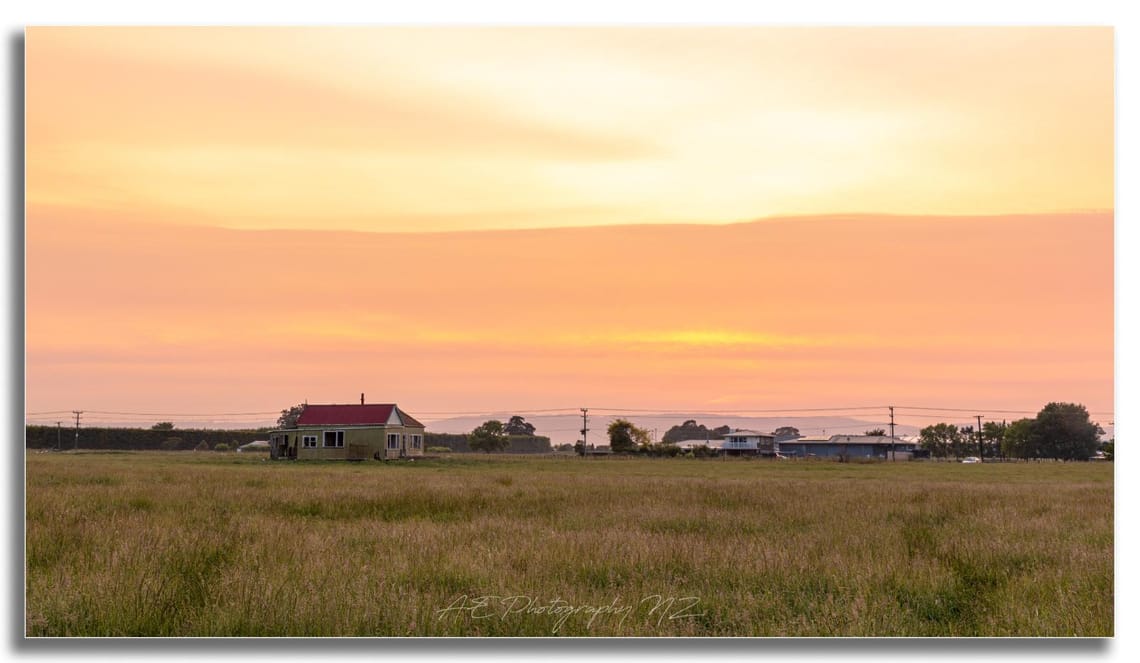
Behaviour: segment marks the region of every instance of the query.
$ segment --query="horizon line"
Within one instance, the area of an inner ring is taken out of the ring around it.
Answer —
[[[239,232],[272,233],[307,233],[393,235],[462,235],[496,233],[598,229],[674,227],[694,228],[701,227],[726,227],[790,221],[812,222],[817,221],[930,219],[930,220],[1043,217],[1048,216],[1084,216],[1115,215],[1113,208],[1084,208],[1023,212],[981,212],[965,214],[852,211],[841,212],[772,214],[741,219],[704,221],[678,220],[631,221],[608,223],[588,223],[561,225],[535,225],[471,228],[467,229],[366,229],[346,227],[243,227],[214,222],[156,221],[132,219],[116,219],[115,223],[123,225],[193,229],[211,229]],[[111,211],[76,207],[30,203],[25,206],[25,227],[29,222],[30,213],[34,208],[45,211],[58,210],[92,213]]]

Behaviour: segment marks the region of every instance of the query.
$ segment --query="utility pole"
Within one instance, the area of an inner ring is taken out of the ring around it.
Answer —
[[[587,424],[587,418],[588,408],[580,408],[582,413],[583,425],[581,430],[582,436],[582,454],[584,458],[586,455],[587,433],[588,429]]]
[[[890,448],[891,452],[891,459],[892,461],[896,460],[895,449],[895,433],[894,410],[894,406],[888,406],[890,414],[890,430],[891,444]]]
[[[57,421],[57,450],[61,450],[61,421]]]
[[[84,411],[71,411],[75,416],[76,421],[75,436],[75,450],[79,449],[78,448],[79,434],[80,416]]]
[[[978,424],[977,428],[979,449],[979,460],[984,461],[984,442],[982,434],[982,415],[976,415],[977,420]]]

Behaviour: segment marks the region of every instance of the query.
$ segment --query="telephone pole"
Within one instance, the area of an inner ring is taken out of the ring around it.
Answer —
[[[978,424],[977,428],[979,449],[979,460],[984,461],[984,442],[982,434],[982,415],[976,415],[977,420]]]
[[[61,450],[61,421],[57,421],[57,450]]]
[[[894,410],[894,406],[888,406],[890,414],[890,430],[891,444],[890,448],[891,452],[891,459],[892,461],[896,460],[895,449],[895,433]]]
[[[582,454],[584,458],[586,455],[587,433],[588,429],[587,424],[587,418],[588,408],[580,408],[582,413],[583,425],[581,430],[582,436]]]
[[[80,420],[80,416],[84,411],[71,411],[75,416],[76,420],[75,437],[75,450],[78,450],[79,432]]]

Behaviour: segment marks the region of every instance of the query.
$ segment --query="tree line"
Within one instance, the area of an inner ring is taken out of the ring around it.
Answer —
[[[1034,418],[1023,418],[1010,423],[993,421],[985,422],[979,431],[973,426],[958,426],[946,423],[940,423],[925,427],[920,432],[920,445],[934,457],[964,457],[968,456],[1024,459],[1087,460],[1102,449],[1110,459],[1114,441],[1102,443],[1099,438],[1105,431],[1096,423],[1091,421],[1086,408],[1079,404],[1054,402],[1047,404]]]
[[[453,451],[471,451],[521,453],[550,453],[552,449],[549,437],[535,435],[535,426],[525,421],[525,417],[514,415],[505,424],[498,420],[488,420],[466,435],[448,435],[449,442],[442,445],[451,447]]]
[[[160,424],[150,429],[99,427],[86,426],[80,429],[78,448],[90,450],[163,450],[168,451],[191,450],[205,448],[214,449],[221,445],[232,449],[256,440],[266,439],[265,430],[232,430],[190,429],[174,430],[173,426],[165,427]],[[75,428],[35,425],[30,425],[26,427],[25,447],[31,449],[54,449],[58,446],[64,450],[76,448]]]
[[[176,429],[159,424],[150,429],[87,427],[81,428],[78,447],[87,450],[184,451],[191,450],[230,450],[256,440],[265,440],[269,437],[266,429],[248,430]],[[75,448],[75,428],[35,425],[28,425],[25,434],[25,446],[29,449],[54,449],[58,446],[64,450]],[[552,451],[549,438],[535,435],[508,435],[502,451],[509,453],[548,453]],[[454,452],[468,452],[480,450],[468,444],[468,435],[425,432],[424,440],[425,447],[445,448]]]

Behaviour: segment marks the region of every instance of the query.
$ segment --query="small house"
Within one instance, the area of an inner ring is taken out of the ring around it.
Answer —
[[[425,426],[394,404],[362,404],[323,404],[305,405],[297,420],[295,427],[276,430],[270,433],[270,456],[276,459],[378,460],[423,456]]]
[[[746,429],[735,429],[724,435],[722,447],[724,455],[751,455],[774,456],[779,454],[780,446],[775,440],[774,435]]]

